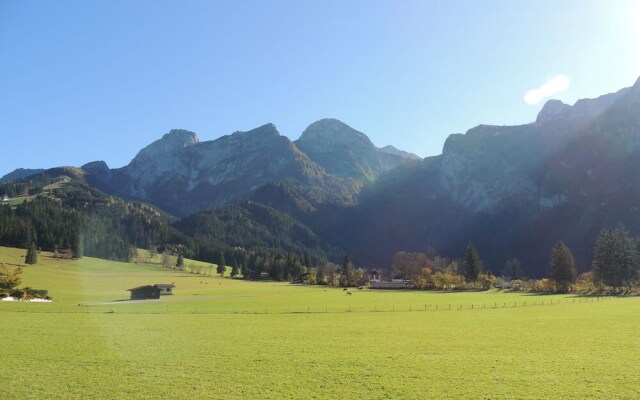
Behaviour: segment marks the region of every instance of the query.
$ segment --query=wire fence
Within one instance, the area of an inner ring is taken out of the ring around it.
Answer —
[[[380,313],[401,312],[441,312],[499,310],[567,305],[572,304],[591,304],[620,299],[614,296],[593,296],[595,297],[551,298],[513,301],[474,303],[400,304],[335,304],[300,306],[302,305],[249,307],[229,306],[216,307],[209,303],[201,303],[197,304],[150,302],[145,301],[107,304],[79,304],[75,305],[48,303],[13,302],[9,304],[0,304],[0,312],[13,313],[82,314],[125,314],[129,315],[190,314],[210,315],[231,314],[259,315],[292,314]]]

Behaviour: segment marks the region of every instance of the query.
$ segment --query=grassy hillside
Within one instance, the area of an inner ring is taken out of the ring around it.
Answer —
[[[0,303],[0,328],[3,333],[3,361],[6,366],[0,380],[6,392],[22,398],[86,399],[111,398],[155,398],[159,397],[223,399],[344,398],[523,398],[585,399],[590,398],[639,398],[640,372],[637,333],[640,298],[599,299],[564,296],[535,296],[489,292],[448,293],[363,290],[347,295],[340,289],[298,286],[281,283],[240,281],[171,270],[156,265],[120,263],[88,258],[75,261],[58,261],[41,254],[39,263],[25,269],[22,285],[48,289],[55,302],[48,304]],[[175,295],[150,302],[122,303],[123,289],[143,284],[176,282]],[[24,251],[0,247],[0,263],[21,264]]]

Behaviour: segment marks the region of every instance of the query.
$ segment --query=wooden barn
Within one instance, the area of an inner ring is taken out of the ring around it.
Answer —
[[[154,285],[146,285],[142,286],[136,287],[127,290],[131,292],[131,300],[159,299],[160,295],[160,289]]]
[[[153,285],[145,285],[137,287],[127,290],[131,292],[131,300],[159,299],[161,295],[173,294],[172,290],[176,286],[173,284],[157,284]]]

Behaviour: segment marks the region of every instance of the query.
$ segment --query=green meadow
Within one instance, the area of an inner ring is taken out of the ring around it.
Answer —
[[[513,399],[640,399],[640,298],[604,298],[561,295],[541,296],[497,291],[449,293],[421,291],[350,290],[349,296],[342,289],[269,282],[249,282],[209,275],[212,265],[186,260],[187,268],[201,274],[163,268],[143,252],[137,265],[89,258],[70,261],[54,260],[49,253],[41,253],[38,264],[25,268],[22,285],[49,290],[53,303],[0,303],[2,371],[0,382],[4,393],[12,398],[92,399],[149,398],[248,399],[422,399],[426,398]],[[175,294],[156,301],[129,302],[126,289],[147,284],[175,282]],[[23,263],[24,250],[0,248],[0,261],[14,267]]]

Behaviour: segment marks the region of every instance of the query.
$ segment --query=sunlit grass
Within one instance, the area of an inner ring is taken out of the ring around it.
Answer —
[[[86,258],[76,261],[58,261],[41,254],[40,263],[25,269],[23,286],[48,289],[55,302],[46,304],[0,304],[3,371],[0,377],[4,390],[16,398],[167,398],[237,399],[434,398],[550,398],[563,399],[640,398],[640,321],[640,298],[580,298],[569,296],[539,296],[494,292],[437,293],[432,292],[353,290],[351,296],[339,289],[266,282],[248,282],[182,272],[151,265],[138,265]],[[142,284],[176,282],[175,296],[164,296],[160,301],[118,304],[124,289]],[[24,250],[0,248],[0,262],[19,264]]]

